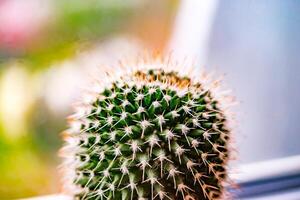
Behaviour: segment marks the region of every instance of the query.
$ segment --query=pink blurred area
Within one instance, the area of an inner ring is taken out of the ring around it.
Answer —
[[[37,36],[49,14],[50,8],[48,0],[38,1],[40,0],[28,0],[24,1],[16,0],[1,0],[0,3],[0,47],[7,48],[19,48],[24,46],[29,43]]]

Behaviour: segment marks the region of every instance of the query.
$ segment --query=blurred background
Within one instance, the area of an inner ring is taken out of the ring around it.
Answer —
[[[91,74],[101,65],[112,64],[122,57],[143,52],[145,49],[162,50],[167,42],[178,5],[177,1],[170,0],[165,1],[153,0],[142,1],[138,0],[91,0],[87,1],[77,0],[28,0],[24,1],[14,0],[0,0],[0,175],[0,199],[9,199],[55,193],[59,192],[59,179],[56,167],[61,163],[56,153],[62,144],[60,134],[66,127],[66,116],[72,113],[72,105],[79,97],[80,93]]]
[[[300,126],[300,94],[299,90],[300,80],[300,2],[291,0],[282,1],[278,0],[244,1],[230,0],[226,1],[210,0],[206,1],[188,0],[179,1],[171,0],[91,0],[87,1],[75,0],[0,0],[0,175],[0,199],[9,199],[55,193],[61,191],[57,169],[60,161],[56,153],[62,144],[60,134],[66,127],[66,117],[72,113],[72,107],[92,74],[99,71],[100,65],[113,65],[120,59],[148,51],[172,52],[179,59],[187,56],[197,60],[197,66],[216,71],[220,74],[226,73],[225,84],[231,89],[241,104],[235,109],[238,127],[235,136],[237,149],[239,153],[237,163],[249,163],[300,154],[299,136]]]

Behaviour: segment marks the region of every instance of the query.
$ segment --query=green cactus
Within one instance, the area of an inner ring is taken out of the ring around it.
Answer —
[[[162,68],[157,69],[137,70],[113,81],[99,92],[93,101],[85,105],[84,114],[71,116],[71,127],[68,131],[67,139],[69,155],[65,163],[66,179],[69,179],[68,186],[72,185],[72,192],[75,199],[91,199],[102,200],[107,199],[126,200],[178,199],[192,200],[219,199],[224,197],[225,192],[224,183],[227,179],[226,165],[229,157],[228,147],[229,131],[226,125],[227,120],[218,100],[213,95],[212,91],[199,82],[193,80],[186,76],[182,76],[175,71],[167,71]]]

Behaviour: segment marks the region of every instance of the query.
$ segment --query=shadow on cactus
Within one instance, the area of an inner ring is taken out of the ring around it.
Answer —
[[[66,144],[62,151],[65,161],[63,169],[65,188],[77,199],[103,200],[108,199],[126,200],[163,199],[208,200],[225,198],[226,193],[224,185],[227,181],[227,164],[230,154],[228,145],[230,137],[230,132],[228,126],[228,117],[225,112],[226,95],[218,91],[220,81],[210,81],[209,76],[203,73],[196,73],[195,69],[190,70],[183,66],[175,65],[160,59],[154,62],[146,61],[135,64],[136,67],[120,67],[126,64],[113,69],[105,75],[106,79],[98,80],[89,92],[89,97],[77,107],[77,112],[69,118],[71,127],[65,133]]]

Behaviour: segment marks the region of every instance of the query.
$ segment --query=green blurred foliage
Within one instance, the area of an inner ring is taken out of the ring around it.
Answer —
[[[71,1],[67,0],[56,1],[54,10],[55,12],[55,16],[49,20],[49,25],[45,27],[42,33],[43,35],[37,43],[32,45],[21,57],[26,64],[35,68],[40,68],[47,67],[49,63],[69,57],[78,51],[81,47],[89,44],[96,40],[102,39],[105,37],[123,29],[132,14],[132,1],[127,1],[127,3],[118,0],[108,1],[84,1],[76,0]]]
[[[50,177],[48,172],[54,171],[56,167],[50,160],[47,156],[39,156],[36,154],[37,150],[34,146],[31,145],[31,139],[25,137],[14,143],[4,143],[3,137],[1,140],[0,149],[0,163],[1,161],[0,169],[1,173],[0,186],[0,199],[8,199],[19,198],[25,196],[29,196],[46,193],[57,190],[54,185],[56,181],[55,172]]]

